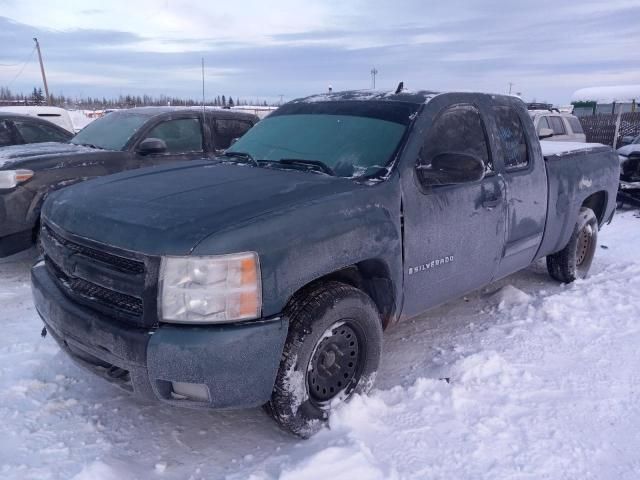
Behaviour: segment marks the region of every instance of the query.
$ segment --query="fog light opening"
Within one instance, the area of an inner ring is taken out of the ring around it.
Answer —
[[[210,394],[207,385],[194,383],[180,382],[171,382],[172,390],[171,395],[174,399],[183,400],[190,400],[204,402],[210,402]]]

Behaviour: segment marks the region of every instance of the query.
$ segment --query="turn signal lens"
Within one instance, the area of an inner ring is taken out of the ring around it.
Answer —
[[[16,187],[17,185],[26,181],[30,179],[34,176],[34,172],[30,170],[22,169],[17,170],[10,170],[0,171],[0,189],[7,189]]]

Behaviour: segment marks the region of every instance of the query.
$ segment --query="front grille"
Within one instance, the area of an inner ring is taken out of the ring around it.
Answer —
[[[156,317],[157,279],[159,259],[125,251],[109,246],[103,246],[94,242],[59,231],[55,227],[43,222],[41,239],[44,252],[45,263],[49,272],[64,293],[73,301],[97,311],[117,320],[138,326],[151,327],[157,323]]]
[[[50,227],[46,223],[44,227],[48,235],[67,248],[75,252],[113,266],[117,269],[126,273],[140,274],[145,272],[144,263],[139,261],[126,258],[111,254],[69,241],[58,234]]]
[[[51,258],[45,256],[45,264],[49,266],[50,270],[63,286],[74,293],[81,296],[90,301],[97,301],[108,307],[115,308],[125,313],[136,316],[141,316],[143,313],[143,304],[141,299],[108,289],[82,279],[69,277],[62,270]]]

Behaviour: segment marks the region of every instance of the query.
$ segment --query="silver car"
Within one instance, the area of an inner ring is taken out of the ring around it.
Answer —
[[[529,110],[530,114],[539,137],[541,139],[552,141],[577,142],[586,142],[586,137],[582,127],[578,118],[572,114],[559,112],[554,110]]]

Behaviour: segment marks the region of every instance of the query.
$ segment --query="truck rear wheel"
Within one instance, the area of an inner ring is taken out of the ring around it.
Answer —
[[[270,402],[264,407],[282,428],[300,437],[307,438],[319,430],[329,417],[331,408],[349,399],[352,395],[366,393],[372,387],[379,364],[382,345],[382,330],[380,316],[372,300],[361,290],[339,282],[333,281],[318,285],[302,292],[291,303],[287,310],[290,323],[286,344]]]
[[[597,244],[598,226],[598,221],[596,215],[590,208],[582,207],[579,213],[577,222],[572,235],[568,243],[563,250],[546,257],[548,273],[555,279],[564,283],[570,283],[577,279],[586,278],[594,257]]]

